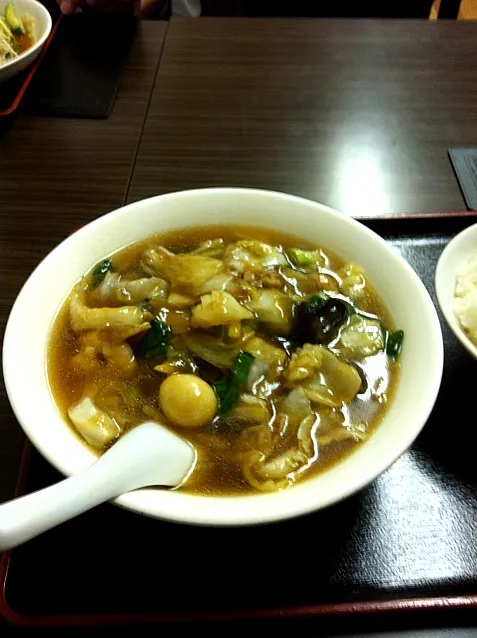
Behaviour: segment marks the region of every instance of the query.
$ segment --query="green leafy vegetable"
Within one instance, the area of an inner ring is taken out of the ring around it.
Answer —
[[[297,248],[290,248],[287,252],[288,256],[294,265],[303,266],[310,265],[316,263],[316,258],[315,254],[311,251],[301,249]]]
[[[140,345],[140,355],[144,358],[149,358],[160,355],[166,354],[168,350],[168,342],[171,332],[170,326],[165,322],[155,319],[151,319],[151,327],[146,334]]]
[[[12,31],[15,35],[20,35],[26,33],[22,23],[21,19],[14,6],[12,2],[9,2],[6,7],[5,12],[5,19],[8,25]]]
[[[392,333],[389,333],[386,345],[386,352],[388,356],[395,357],[400,353],[404,337],[404,333],[401,329]]]
[[[221,380],[214,383],[212,385],[219,401],[219,416],[223,416],[229,412],[234,407],[238,400],[249,373],[250,367],[255,357],[249,353],[241,351],[237,357],[232,371],[230,377],[226,380]]]
[[[103,281],[107,273],[114,271],[114,267],[111,259],[108,258],[101,261],[92,269],[91,274],[92,283],[93,289],[100,285]]]

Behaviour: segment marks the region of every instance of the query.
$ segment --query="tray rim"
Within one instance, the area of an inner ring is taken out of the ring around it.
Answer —
[[[185,612],[110,613],[62,614],[40,616],[36,615],[29,616],[18,612],[9,605],[6,592],[11,556],[11,551],[7,551],[0,558],[0,617],[11,625],[19,627],[101,626],[122,624],[131,625],[152,625],[170,623],[184,624],[192,622],[198,623],[287,619],[299,619],[364,616],[372,617],[378,614],[392,615],[430,611],[449,610],[469,610],[477,608],[477,594],[432,596],[422,596],[387,599],[371,599],[338,603],[329,603],[259,608],[215,610],[211,609]],[[477,218],[477,211],[465,210],[446,213],[402,213],[362,219],[365,224],[389,220],[396,221],[455,218]],[[33,446],[26,438],[23,450],[14,494],[15,498],[23,494]]]
[[[477,218],[477,210],[469,209],[463,210],[435,211],[411,212],[389,213],[384,213],[378,216],[372,215],[362,215],[354,217],[357,221],[364,222],[370,222],[374,220],[383,220],[404,221],[408,220],[445,219],[468,218]]]
[[[5,118],[12,115],[18,108],[40,65],[55,36],[63,16],[60,14],[54,23],[51,31],[38,57],[29,69],[29,70],[20,88],[14,97],[11,105],[2,111],[0,111],[0,119]]]

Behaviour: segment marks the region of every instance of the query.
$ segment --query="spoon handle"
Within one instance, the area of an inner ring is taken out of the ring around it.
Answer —
[[[40,534],[49,529],[123,493],[148,485],[161,484],[160,478],[170,478],[173,474],[161,458],[157,458],[157,441],[151,440],[151,434],[161,435],[162,430],[153,424],[145,424],[125,435],[88,468],[52,486],[0,505],[0,552],[14,547]],[[163,481],[167,485],[179,480],[179,476],[172,476],[172,482]],[[158,476],[162,469],[167,477]]]
[[[186,441],[159,424],[148,422],[134,428],[123,436],[89,468],[45,489],[0,505],[0,552],[10,549],[34,537],[51,528],[119,495],[145,486],[178,486],[193,468],[196,461],[196,450]]]
[[[97,462],[88,469],[49,487],[6,503],[0,506],[0,552],[10,549],[40,534],[45,531],[90,509],[101,503],[109,500],[127,490],[120,473],[112,475],[102,463]]]

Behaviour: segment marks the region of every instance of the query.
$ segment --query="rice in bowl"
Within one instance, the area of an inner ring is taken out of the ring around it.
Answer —
[[[477,257],[472,257],[462,264],[457,273],[454,302],[453,304],[456,317],[460,325],[475,345],[477,345]]]

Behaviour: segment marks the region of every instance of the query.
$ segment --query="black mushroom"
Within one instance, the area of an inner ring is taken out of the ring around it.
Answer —
[[[309,302],[299,304],[296,309],[295,318],[294,335],[296,342],[300,344],[309,343],[327,345],[337,337],[340,329],[348,321],[349,313],[348,305],[340,299],[321,294],[313,297]]]

